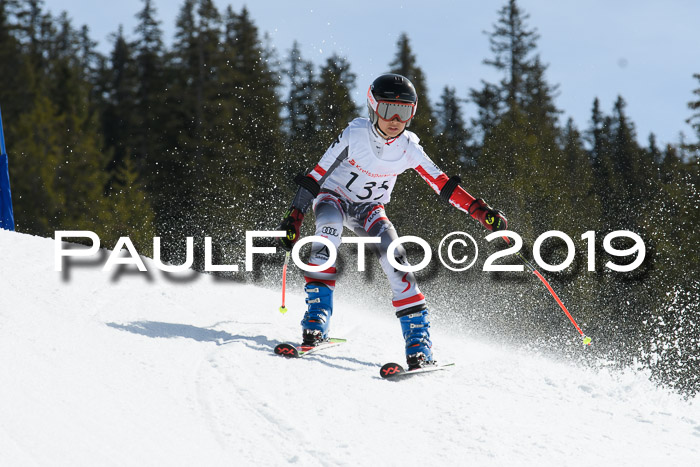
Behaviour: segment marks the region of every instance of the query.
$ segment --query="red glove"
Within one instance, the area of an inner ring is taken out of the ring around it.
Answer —
[[[282,237],[279,239],[281,247],[287,251],[291,251],[294,245],[299,238],[300,234],[300,229],[304,216],[304,214],[299,210],[295,208],[291,208],[287,213],[285,218],[282,221],[276,230],[281,230],[286,232],[286,237]]]
[[[474,200],[470,205],[468,209],[469,214],[476,220],[480,222],[487,230],[492,231],[507,230],[507,219],[502,211],[491,208],[484,200],[479,198]]]

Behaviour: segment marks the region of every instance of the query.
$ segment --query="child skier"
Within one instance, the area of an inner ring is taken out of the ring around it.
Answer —
[[[344,225],[360,236],[378,237],[381,243],[372,245],[392,288],[393,302],[406,344],[406,358],[410,370],[434,363],[431,345],[426,299],[419,289],[413,274],[399,271],[390,264],[387,258],[387,246],[399,236],[384,211],[384,205],[389,201],[397,176],[408,169],[414,169],[443,199],[483,224],[486,229],[494,231],[506,229],[507,221],[503,213],[490,207],[481,199],[476,199],[459,186],[459,177],[448,178],[425,154],[416,135],[406,130],[415,114],[418,100],[414,86],[407,78],[396,74],[383,74],[370,85],[367,95],[369,119],[357,118],[350,123],[307,175],[298,175],[294,180],[299,186],[290,208],[278,229],[288,233],[281,241],[282,247],[289,251],[298,239],[304,215],[312,203],[316,220],[316,235],[328,238],[337,249],[340,244]],[[312,346],[328,339],[329,323],[333,310],[333,294],[336,276],[336,267],[328,267],[323,272],[305,272],[308,309],[301,323],[303,344]],[[329,259],[328,249],[323,243],[313,242],[309,265],[321,265]],[[407,266],[405,250],[400,246],[395,250],[396,262]]]

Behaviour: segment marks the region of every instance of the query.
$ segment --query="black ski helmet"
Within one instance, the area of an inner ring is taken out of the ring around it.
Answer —
[[[381,111],[380,103],[386,103],[409,104],[406,108],[410,109],[410,114],[405,114],[408,118],[400,120],[406,123],[407,128],[410,124],[411,120],[415,114],[417,106],[418,97],[414,86],[409,79],[401,75],[392,73],[382,75],[375,79],[368,89],[367,98],[367,104],[369,113],[369,117],[373,124],[377,124]],[[392,117],[393,115],[383,115]]]

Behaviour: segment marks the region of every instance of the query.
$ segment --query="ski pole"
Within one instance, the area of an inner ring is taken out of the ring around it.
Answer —
[[[285,259],[283,268],[282,277],[282,304],[279,309],[280,313],[284,314],[288,311],[285,305],[286,285],[286,280],[288,264],[290,256],[290,252],[288,250],[285,255]]]
[[[534,275],[536,275],[549,291],[576,329],[580,334],[583,340],[583,345],[591,345],[591,338],[585,335],[554,290],[548,282],[526,258],[518,251],[515,254]],[[510,239],[504,236],[503,238],[509,246],[510,244]]]

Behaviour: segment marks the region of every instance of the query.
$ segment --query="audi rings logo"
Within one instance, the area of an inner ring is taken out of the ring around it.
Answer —
[[[337,237],[338,235],[338,231],[336,228],[328,227],[327,226],[322,228],[322,233],[328,235],[334,236]]]

